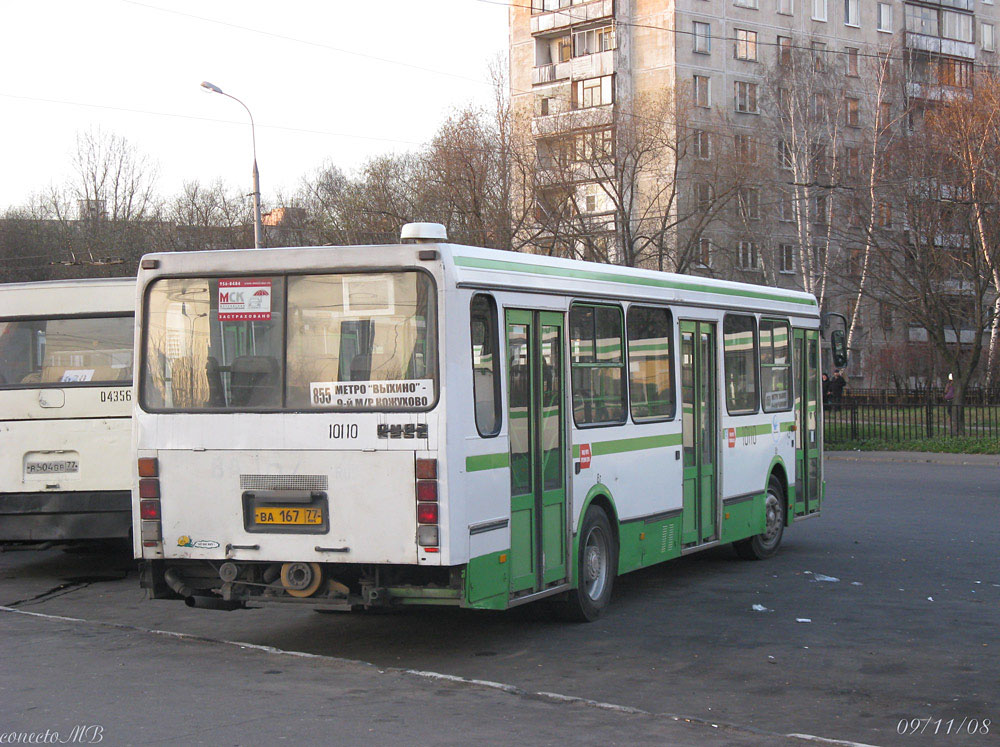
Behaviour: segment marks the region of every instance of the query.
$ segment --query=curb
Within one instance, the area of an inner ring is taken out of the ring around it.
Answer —
[[[922,452],[894,452],[826,451],[823,458],[827,461],[839,461],[884,463],[888,462],[903,463],[917,463],[936,464],[956,466],[1000,466],[1000,455],[986,454],[965,454]]]

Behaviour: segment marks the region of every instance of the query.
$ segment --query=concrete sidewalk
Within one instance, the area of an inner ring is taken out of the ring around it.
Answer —
[[[951,453],[888,451],[828,451],[824,451],[824,458],[828,461],[881,462],[918,463],[927,463],[957,466],[965,465],[982,466],[1000,466],[1000,455],[992,454],[961,454]]]

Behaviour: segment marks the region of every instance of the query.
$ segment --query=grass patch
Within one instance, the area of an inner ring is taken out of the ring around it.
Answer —
[[[889,441],[874,439],[846,440],[833,442],[825,441],[824,448],[828,451],[903,451],[975,454],[1000,454],[1000,439],[986,439],[969,436],[940,436],[931,438],[900,441]]]

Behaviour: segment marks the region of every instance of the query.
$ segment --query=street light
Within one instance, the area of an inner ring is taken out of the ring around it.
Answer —
[[[254,224],[254,238],[255,248],[261,248],[262,231],[260,199],[259,176],[256,155],[255,128],[252,114],[244,102],[232,95],[224,92],[221,88],[207,81],[203,81],[200,86],[208,91],[223,95],[239,103],[247,112],[250,118],[253,147],[253,188]]]

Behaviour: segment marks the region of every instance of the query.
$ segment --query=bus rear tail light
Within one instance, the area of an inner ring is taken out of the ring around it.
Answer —
[[[439,516],[438,507],[438,503],[418,503],[417,508],[417,520],[418,524],[437,524]]]
[[[418,544],[427,552],[436,552],[439,541],[439,528],[435,525],[418,526],[417,534]]]
[[[160,489],[158,475],[158,459],[154,457],[142,457],[137,460],[137,465],[139,478],[139,492],[140,500],[139,504],[141,543],[144,548],[160,548],[162,540],[161,521]]]
[[[160,513],[160,502],[157,500],[140,500],[140,518],[143,520],[158,520],[161,518]]]
[[[437,501],[437,482],[428,480],[417,481],[417,500],[421,502],[428,501]]]
[[[440,514],[438,500],[437,459],[417,458],[415,462],[416,491],[417,508],[416,513],[417,525],[417,543],[424,552],[435,553],[439,551],[440,534],[438,525]]]
[[[138,458],[138,474],[140,478],[149,478],[158,477],[158,459],[154,457]]]

